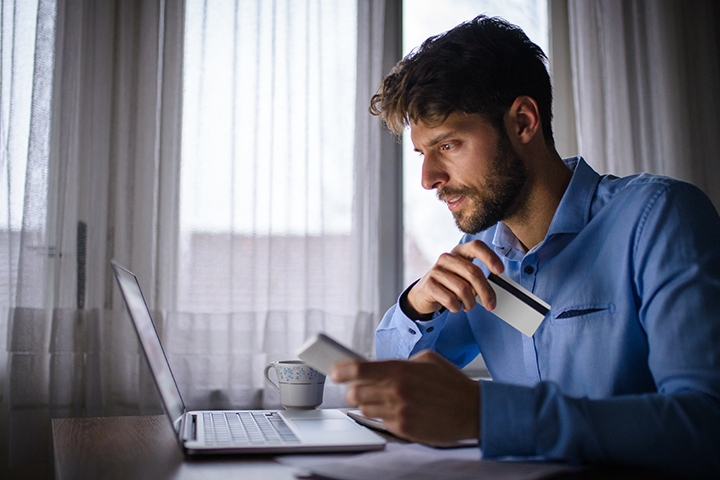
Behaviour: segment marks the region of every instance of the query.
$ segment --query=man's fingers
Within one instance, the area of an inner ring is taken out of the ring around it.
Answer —
[[[437,263],[437,268],[430,280],[442,285],[448,292],[448,296],[442,297],[442,290],[436,288],[436,295],[441,296],[436,300],[451,311],[458,312],[463,306],[467,312],[479,301],[488,311],[493,309],[496,301],[494,291],[488,282],[482,270],[469,259],[465,258],[463,253],[455,251],[441,255]]]
[[[476,240],[456,246],[451,253],[463,256],[469,259],[479,259],[493,274],[501,274],[504,270],[504,265],[496,253],[487,245],[483,242]],[[475,292],[473,301],[481,304],[488,310],[493,310],[496,305],[496,296],[494,291],[484,276],[471,275],[467,277]]]
[[[461,255],[471,260],[476,258],[486,265],[492,273],[499,274],[504,271],[504,265],[496,253],[487,245],[485,243],[478,240],[473,240],[473,241],[458,245],[451,251],[453,253]]]
[[[381,382],[377,383],[355,383],[349,384],[346,395],[346,399],[350,405],[356,405],[367,406],[374,405],[377,409],[393,403],[384,384]],[[374,415],[378,417],[383,415]]]
[[[431,350],[422,350],[408,359],[409,361],[431,363],[435,363],[439,361],[446,361],[442,356]]]
[[[423,350],[409,358],[409,361],[414,362],[432,363],[435,364],[440,365],[444,368],[448,368],[454,371],[459,370],[454,365],[445,358],[436,352],[432,350]]]
[[[406,304],[402,307],[407,314],[416,319],[434,312],[443,306],[455,314],[463,309],[469,311],[479,302],[489,310],[494,310],[496,303],[495,292],[489,284],[482,269],[474,263],[476,258],[492,272],[498,274],[505,270],[502,262],[495,252],[483,242],[475,240],[455,247],[451,252],[442,254],[430,271],[411,288],[406,297]]]
[[[486,281],[480,289],[476,289],[475,301],[480,304],[483,305],[486,310],[490,311],[494,310],[497,304],[497,300],[496,295],[494,291],[487,281]]]
[[[474,305],[474,290],[468,281],[449,271],[437,269],[431,277],[426,281],[426,287],[432,297],[440,304],[452,312],[458,312],[462,309]]]

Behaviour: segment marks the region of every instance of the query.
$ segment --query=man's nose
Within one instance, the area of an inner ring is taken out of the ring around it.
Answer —
[[[449,177],[442,164],[434,155],[426,155],[424,158],[422,168],[422,177],[421,181],[422,187],[428,190],[436,189],[441,186],[447,183]]]

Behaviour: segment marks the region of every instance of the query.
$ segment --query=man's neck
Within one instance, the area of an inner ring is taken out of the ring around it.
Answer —
[[[523,205],[510,217],[503,221],[511,230],[522,244],[524,248],[528,251],[544,240],[556,211],[572,177],[572,172],[564,163],[559,155],[554,150],[545,156],[536,158],[528,165],[528,191],[524,199]]]

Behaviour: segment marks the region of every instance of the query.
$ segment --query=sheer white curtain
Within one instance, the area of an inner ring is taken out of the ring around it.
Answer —
[[[373,352],[373,331],[382,313],[397,296],[399,285],[388,286],[386,271],[400,272],[401,254],[381,262],[388,240],[387,227],[399,233],[400,222],[384,222],[380,186],[391,180],[383,172],[399,166],[399,147],[367,113],[370,98],[387,69],[385,37],[400,32],[385,32],[386,1],[361,2],[328,0],[211,2],[187,0],[186,18],[180,207],[175,296],[162,306],[167,350],[185,398],[191,406],[212,405],[278,406],[277,392],[264,388],[263,367],[268,361],[295,357],[295,351],[310,335],[323,330],[370,356]],[[344,405],[344,390],[328,381],[325,388],[325,406]],[[400,2],[388,2],[388,8],[398,7]]]
[[[355,145],[379,143],[380,127],[356,132],[357,118],[365,119],[369,94],[381,81],[382,68],[360,77],[376,55],[384,59],[384,18],[367,11],[386,12],[384,0],[365,2],[317,0],[293,1],[177,2],[161,0],[22,0],[2,2],[2,149],[0,235],[0,396],[0,472],[47,476],[50,417],[160,413],[157,397],[108,267],[112,257],[137,272],[188,407],[256,407],[277,405],[277,398],[265,391],[261,373],[266,361],[290,357],[308,335],[323,329],[366,352],[372,352],[372,331],[386,305],[379,251],[384,241],[380,194],[374,190],[383,168],[360,169],[363,164],[395,165],[398,159]],[[342,405],[343,391],[329,384],[324,405]],[[358,55],[358,38],[376,38]]]
[[[176,2],[126,1],[41,0],[2,2],[2,156],[3,196],[1,304],[0,331],[6,339],[0,352],[2,363],[2,473],[42,476],[48,469],[50,418],[66,416],[158,412],[157,397],[138,354],[137,343],[117,300],[107,264],[114,256],[159,283],[164,269],[157,254],[172,243],[173,181],[179,132],[179,85],[182,11]],[[158,298],[158,289],[149,284],[150,299]]]
[[[720,120],[717,113],[720,109],[720,34],[716,28],[720,19],[720,7],[717,2],[666,0],[660,1],[582,0],[551,2],[553,25],[551,33],[560,48],[564,41],[555,36],[567,35],[567,77],[562,75],[562,66],[555,78],[556,96],[563,100],[571,90],[574,112],[555,111],[560,123],[574,116],[578,151],[599,171],[623,175],[645,171],[677,177],[699,185],[720,208],[720,134]],[[552,54],[552,61],[562,63],[562,47]]]

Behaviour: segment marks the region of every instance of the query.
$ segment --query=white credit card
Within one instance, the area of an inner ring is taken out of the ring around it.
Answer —
[[[338,363],[354,360],[366,360],[363,356],[323,333],[319,333],[305,342],[296,352],[299,358],[324,375],[329,375],[334,365]]]
[[[491,312],[528,337],[533,335],[551,308],[551,306],[531,292],[502,274],[498,275],[490,274],[488,280],[496,295],[496,308]],[[479,297],[475,297],[477,301],[481,304]]]

